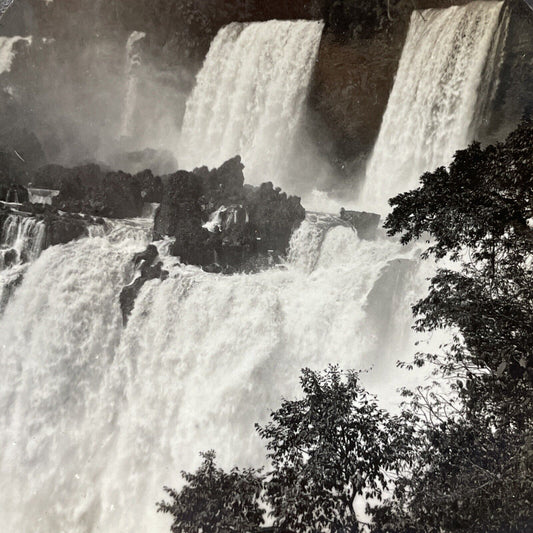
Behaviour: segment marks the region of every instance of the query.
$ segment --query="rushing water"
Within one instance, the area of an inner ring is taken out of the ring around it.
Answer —
[[[247,170],[247,181],[255,185],[268,180],[285,187],[289,178],[286,174],[288,160],[291,156],[293,144],[299,132],[307,93],[322,33],[323,23],[316,21],[273,21],[261,23],[241,24],[233,23],[220,30],[211,46],[192,95],[188,102],[183,127],[180,154],[182,166],[189,169],[204,165],[215,167],[237,154],[241,155]]]
[[[125,73],[127,81],[121,130],[121,135],[127,137],[133,134],[133,117],[135,109],[137,97],[137,89],[139,81],[137,74],[137,70],[141,63],[141,59],[136,50],[136,43],[141,40],[147,35],[144,32],[134,31],[129,36],[126,46],[126,71]]]
[[[493,71],[499,60],[490,52],[497,48],[498,26],[502,2],[474,2],[463,6],[455,6],[445,9],[433,9],[413,12],[397,75],[380,131],[367,171],[365,185],[359,200],[360,205],[368,209],[384,210],[388,198],[400,192],[414,188],[420,175],[424,172],[449,163],[455,151],[466,146],[473,138],[479,118],[476,114],[478,107],[486,108],[485,99],[491,96],[486,89],[489,83],[481,84],[488,69],[488,77],[494,78],[499,74]]]
[[[253,422],[264,422],[282,398],[297,395],[300,368],[324,369],[330,362],[354,369],[374,367],[364,378],[367,388],[381,395],[386,405],[395,404],[394,388],[407,384],[411,374],[398,370],[394,363],[416,351],[410,306],[424,293],[433,266],[419,260],[420,246],[404,247],[380,234],[375,241],[360,240],[354,230],[333,216],[311,213],[292,237],[287,263],[253,275],[221,276],[183,265],[167,254],[168,242],[157,243],[169,279],[148,281],[142,288],[126,328],[122,324],[118,294],[136,275],[130,259],[149,242],[151,220],[115,221],[89,229],[89,237],[36,252],[26,265],[18,264],[4,270],[19,280],[0,318],[0,484],[2,529],[10,533],[154,532],[168,530],[169,518],[155,513],[155,502],[163,497],[162,485],[178,486],[180,469],[195,469],[199,450],[216,449],[222,465],[262,465],[265,452],[254,430]],[[239,152],[245,160],[247,182],[287,180],[282,170],[296,137],[323,25],[319,22],[271,22],[254,24],[232,24],[222,29],[213,43],[188,104],[183,133],[186,166],[216,165]],[[476,114],[476,92],[486,71],[501,4],[479,3],[469,6],[414,14],[396,82],[370,166],[366,200],[379,203],[383,197],[410,186],[420,171],[446,161],[456,147],[466,142]],[[17,231],[5,225],[4,248],[32,249],[36,242],[17,220]],[[135,36],[131,35],[127,53],[133,69]],[[125,120],[131,103],[126,97]],[[439,339],[427,339],[434,347]]]
[[[39,221],[34,218],[20,215],[9,215],[6,219],[1,229],[0,248],[0,269],[3,269],[5,265],[6,254],[12,255],[14,263],[32,261],[38,257],[45,246],[46,229],[43,221]]]
[[[118,223],[106,234],[47,249],[31,264],[0,320],[1,375],[0,380],[0,411],[2,419],[0,481],[4,502],[0,510],[0,521],[12,532],[155,531],[167,522],[154,512],[163,484],[178,484],[178,470],[194,466],[199,451],[215,447],[223,464],[262,464],[264,454],[252,424],[264,420],[281,398],[297,394],[299,370],[304,366],[320,369],[336,361],[345,368],[376,367],[366,380],[372,390],[392,390],[408,376],[396,376],[394,361],[411,350],[409,306],[424,284],[425,273],[419,268],[417,249],[406,249],[383,237],[374,242],[359,240],[355,232],[332,217],[310,215],[293,237],[288,264],[254,275],[219,276],[176,264],[177,260],[164,254],[164,243],[160,244],[162,257],[171,274],[167,281],[149,281],[142,290],[126,328],[122,327],[118,298],[121,288],[132,279],[131,256],[147,244],[148,232],[136,222]]]
[[[24,37],[18,36],[10,37],[0,36],[0,75],[6,72],[10,71],[15,54],[14,46],[17,42],[21,41],[25,41],[29,46],[32,41],[32,37]]]

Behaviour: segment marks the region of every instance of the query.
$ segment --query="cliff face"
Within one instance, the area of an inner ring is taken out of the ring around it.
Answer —
[[[509,18],[509,23],[502,50],[503,60],[501,72],[490,119],[482,131],[483,140],[491,143],[505,138],[516,125],[524,113],[533,115],[533,6],[528,5],[525,0],[508,0],[504,16]]]
[[[353,175],[354,165],[368,154],[376,138],[392,86],[413,9],[439,8],[468,3],[464,0],[402,0],[357,2],[353,0],[304,0],[263,2],[258,0],[58,0],[47,4],[41,0],[14,3],[4,18],[1,32],[6,35],[34,35],[32,47],[21,44],[11,73],[0,78],[0,84],[12,89],[9,94],[0,90],[0,144],[5,144],[24,128],[37,134],[50,161],[72,164],[100,157],[101,146],[121,137],[120,125],[124,118],[128,87],[126,41],[133,30],[147,34],[134,46],[143,64],[137,82],[139,121],[144,126],[131,132],[143,146],[118,146],[119,151],[137,150],[167,142],[163,148],[169,149],[176,144],[171,134],[162,139],[154,132],[162,122],[166,133],[179,131],[187,97],[212,39],[220,28],[229,22],[292,18],[325,19],[326,25],[309,97],[308,131],[318,150],[342,173]],[[505,133],[531,100],[533,13],[522,0],[508,0],[512,16],[506,46],[506,60],[498,93],[496,110],[490,124],[485,124],[484,137],[490,140]]]

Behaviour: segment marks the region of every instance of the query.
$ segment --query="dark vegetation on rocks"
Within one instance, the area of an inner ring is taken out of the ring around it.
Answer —
[[[33,176],[32,186],[59,190],[59,195],[53,199],[53,205],[61,210],[75,212],[81,212],[97,216],[112,218],[131,218],[141,216],[143,208],[145,202],[156,202],[161,200],[161,181],[159,177],[154,177],[150,170],[146,170],[133,176],[120,171],[116,172],[106,171],[94,163],[73,168],[67,168],[57,165],[48,165],[39,169]]]
[[[154,238],[158,239],[164,236],[171,236],[176,238],[170,253],[180,257],[182,262],[202,266],[214,271],[231,273],[237,270],[254,271],[262,264],[269,264],[285,255],[292,232],[305,217],[305,211],[297,197],[289,197],[269,182],[256,187],[244,185],[243,166],[239,157],[235,157],[217,169],[209,170],[205,167],[190,172],[180,171],[163,179],[163,198],[155,217]],[[211,221],[211,231],[202,226]]]

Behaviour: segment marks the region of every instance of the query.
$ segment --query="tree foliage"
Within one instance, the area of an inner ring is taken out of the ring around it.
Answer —
[[[171,498],[170,502],[161,501],[157,505],[159,512],[171,514],[174,520],[170,530],[174,533],[218,533],[255,531],[262,522],[264,511],[259,505],[262,486],[262,478],[259,471],[252,469],[241,470],[234,468],[228,474],[215,465],[215,451],[200,454],[204,460],[199,469],[194,473],[181,472],[186,484],[179,492],[167,487],[163,488]]]
[[[419,331],[449,328],[454,334],[442,354],[417,354],[414,363],[418,366],[433,365],[435,382],[412,391],[405,390],[407,410],[395,418],[379,408],[373,398],[361,387],[357,372],[343,372],[332,366],[321,374],[304,368],[301,375],[302,399],[284,400],[267,425],[256,427],[265,440],[271,469],[261,481],[256,476],[243,483],[206,483],[199,478],[225,479],[207,455],[203,469],[185,479],[190,483],[180,494],[167,489],[176,503],[159,505],[176,517],[175,528],[197,512],[203,531],[231,531],[226,502],[236,502],[234,494],[253,487],[255,499],[261,491],[280,532],[359,532],[363,527],[354,507],[357,497],[365,501],[373,522],[368,526],[374,533],[520,533],[533,530],[533,121],[525,119],[504,143],[482,149],[479,143],[457,153],[451,166],[421,176],[421,187],[391,199],[393,210],[385,222],[390,235],[400,234],[403,243],[426,238],[429,245],[425,254],[444,262],[431,281],[428,295],[414,306]],[[173,529],[177,531],[199,531],[198,521],[195,529]],[[213,485],[225,489],[208,492]],[[246,501],[257,502],[250,495]]]
[[[478,143],[457,153],[449,169],[440,168],[421,177],[421,187],[391,199],[393,210],[385,223],[391,235],[400,233],[403,243],[429,235],[427,255],[449,260],[449,268],[440,268],[432,280],[428,295],[414,307],[418,329],[428,331],[443,327],[452,328],[456,333],[444,355],[419,354],[417,364],[433,363],[440,379],[449,382],[450,394],[440,395],[434,387],[410,392],[412,412],[418,416],[417,468],[397,482],[395,497],[375,512],[375,531],[428,531],[519,532],[533,528],[533,297],[533,228],[533,122],[525,119],[504,143],[482,149]]]
[[[331,365],[324,373],[303,369],[300,382],[304,394],[301,400],[284,400],[280,408],[271,414],[271,422],[263,427],[257,425],[259,433],[267,442],[268,457],[273,465],[265,486],[265,498],[272,510],[276,525],[292,532],[360,532],[360,524],[354,506],[355,498],[379,499],[389,485],[387,472],[398,467],[407,457],[409,434],[403,419],[391,416],[377,406],[374,399],[360,386],[358,374],[351,371],[343,372]]]

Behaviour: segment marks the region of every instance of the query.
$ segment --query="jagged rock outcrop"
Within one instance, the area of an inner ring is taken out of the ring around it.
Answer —
[[[212,272],[232,272],[236,270],[252,271],[257,269],[260,262],[283,256],[286,252],[293,229],[298,226],[305,217],[305,211],[297,197],[289,197],[278,188],[274,188],[272,183],[265,183],[258,187],[244,186],[243,166],[238,155],[217,169],[198,168],[192,172],[180,171],[164,179],[162,202],[156,214],[154,228],[154,239],[159,239],[166,235],[175,237],[175,242],[171,249],[172,254],[180,257],[184,263],[199,265]]]
[[[158,257],[158,251],[155,245],[151,244],[142,252],[135,254],[132,260],[134,266],[140,270],[140,274],[133,282],[122,289],[119,299],[123,318],[123,323],[125,326],[134,307],[136,298],[144,284],[149,280],[158,279],[164,280],[168,278],[169,273],[162,268],[163,264],[161,261],[155,262]]]
[[[158,202],[161,198],[161,179],[153,175],[150,170],[145,170],[133,176],[122,171],[112,172],[106,172],[99,165],[90,164],[71,168],[66,168],[59,165],[48,165],[35,172],[31,186],[59,190],[59,195],[53,199],[53,206],[65,211],[86,213],[95,216],[114,218],[129,218],[141,216],[143,208],[145,202]]]
[[[91,164],[81,165],[73,168],[69,168],[56,164],[49,164],[40,168],[32,175],[32,187],[60,190],[64,195],[77,200],[82,199],[87,190],[98,189],[102,184],[104,173],[98,164]]]
[[[88,235],[88,221],[82,218],[78,218],[68,215],[60,215],[49,213],[45,213],[44,218],[46,229],[46,242],[45,247],[61,244],[65,244],[69,242]]]
[[[155,176],[149,168],[134,175],[133,179],[137,181],[140,187],[142,200],[146,203],[160,203],[162,199],[162,182],[160,176]]]
[[[379,224],[381,218],[379,214],[365,212],[351,211],[341,208],[340,215],[341,220],[349,223],[357,232],[360,239],[371,240],[375,238]]]

